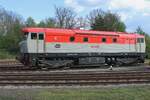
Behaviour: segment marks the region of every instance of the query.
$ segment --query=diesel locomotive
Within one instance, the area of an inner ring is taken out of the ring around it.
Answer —
[[[61,67],[66,66],[70,67],[76,65],[86,65],[99,64],[118,65],[140,63],[144,63],[145,55],[145,36],[134,33],[118,32],[97,31],[87,30],[70,29],[48,28],[23,28],[22,30],[24,37],[24,38],[20,43],[20,53],[18,57],[19,61],[23,63],[24,65],[33,66],[41,66],[46,65],[50,67]]]

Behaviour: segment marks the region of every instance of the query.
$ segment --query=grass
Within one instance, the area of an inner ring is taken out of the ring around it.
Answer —
[[[145,63],[146,65],[150,65],[150,59],[145,59]]]
[[[150,96],[149,97],[150,91],[150,86],[149,88],[145,87],[133,87],[131,88],[109,88],[93,89],[81,89],[77,90],[79,89],[71,90],[58,90],[48,91],[44,91],[38,94],[37,99],[38,100],[52,100],[50,99],[57,100],[149,100]]]
[[[15,59],[16,55],[14,54],[12,54],[4,50],[0,50],[0,59]]]
[[[64,88],[58,89],[22,89],[3,89],[1,90],[0,88],[0,100],[150,100],[150,86],[130,86],[126,87],[116,87],[98,88],[83,88],[79,89],[79,88],[68,89]]]

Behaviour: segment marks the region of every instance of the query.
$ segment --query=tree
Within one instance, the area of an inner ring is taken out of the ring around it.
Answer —
[[[0,8],[0,35],[4,36],[8,34],[12,34],[13,32],[12,31],[15,23],[16,24],[17,23],[22,24],[23,23],[22,18],[21,16],[10,11],[6,11],[4,8]]]
[[[96,25],[96,23],[97,21],[97,24],[100,23],[101,23],[101,29],[104,29],[104,22],[103,18],[104,20],[104,15],[105,13],[100,9],[96,9],[92,11],[91,11],[87,17],[88,21],[90,25],[93,30],[98,28],[98,25]]]
[[[19,50],[18,47],[19,41],[20,41],[22,37],[21,30],[23,26],[23,24],[22,17],[19,15],[10,11],[8,11],[2,8],[0,8],[0,49],[5,49],[5,51],[7,51],[12,52],[10,53],[17,52]]]
[[[56,27],[56,20],[53,18],[49,18],[45,19],[46,28],[47,27]]]
[[[118,25],[116,26],[118,30],[118,31],[123,32],[127,31],[126,30],[126,25],[122,22],[118,22]]]
[[[76,20],[76,24],[75,28],[80,29],[82,28],[85,29],[88,27],[88,24],[86,19],[82,17],[78,17]]]
[[[136,28],[136,33],[144,35],[146,34],[139,25],[137,29]]]
[[[40,23],[36,26],[41,27],[47,27],[51,28],[56,27],[56,22],[54,18],[47,18],[47,19],[40,21]]]
[[[150,59],[150,44],[149,46],[150,42],[150,38],[149,34],[148,34],[145,32],[143,30],[139,25],[137,29],[136,28],[136,33],[143,35],[145,35],[146,48],[146,53]]]
[[[36,25],[36,24],[33,18],[32,17],[28,17],[25,23],[26,27],[35,27]]]
[[[75,17],[76,19],[76,14],[72,9],[68,8],[59,7],[55,7],[55,13],[57,24],[58,27],[61,28],[70,28],[68,29],[74,28],[74,27],[76,24]]]
[[[150,57],[150,44],[149,46],[150,42],[150,37],[147,33],[145,36],[146,46],[146,53],[148,56],[149,59]]]
[[[108,11],[109,12],[105,12],[99,9],[95,9],[97,10],[94,10],[91,12],[90,13],[87,18],[88,18],[90,25],[92,29],[92,30],[107,31],[117,31],[124,32],[126,28],[125,24],[121,21],[119,16],[116,14],[112,13]]]
[[[37,26],[40,27],[47,27],[45,22],[43,20],[41,21],[40,22]]]

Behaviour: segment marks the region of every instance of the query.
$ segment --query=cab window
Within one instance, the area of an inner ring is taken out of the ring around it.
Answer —
[[[39,40],[44,40],[44,36],[43,33],[39,33]]]
[[[25,32],[23,38],[23,40],[27,40],[28,34],[28,32]]]
[[[137,43],[140,43],[140,38],[137,38]]]
[[[29,33],[28,32],[24,32],[24,35],[28,35]]]
[[[137,43],[144,43],[144,38],[137,38]]]
[[[37,39],[37,33],[31,33],[31,39]]]
[[[141,43],[144,43],[144,38],[141,38]]]

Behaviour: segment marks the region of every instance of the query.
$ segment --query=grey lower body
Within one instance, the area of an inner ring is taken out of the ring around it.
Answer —
[[[18,56],[18,60],[25,65],[37,67],[35,66],[39,66],[38,67],[42,64],[49,65],[49,67],[56,66],[62,66],[79,65],[87,65],[100,64],[117,65],[135,64],[136,63],[144,63],[145,55],[145,53],[23,53]]]

